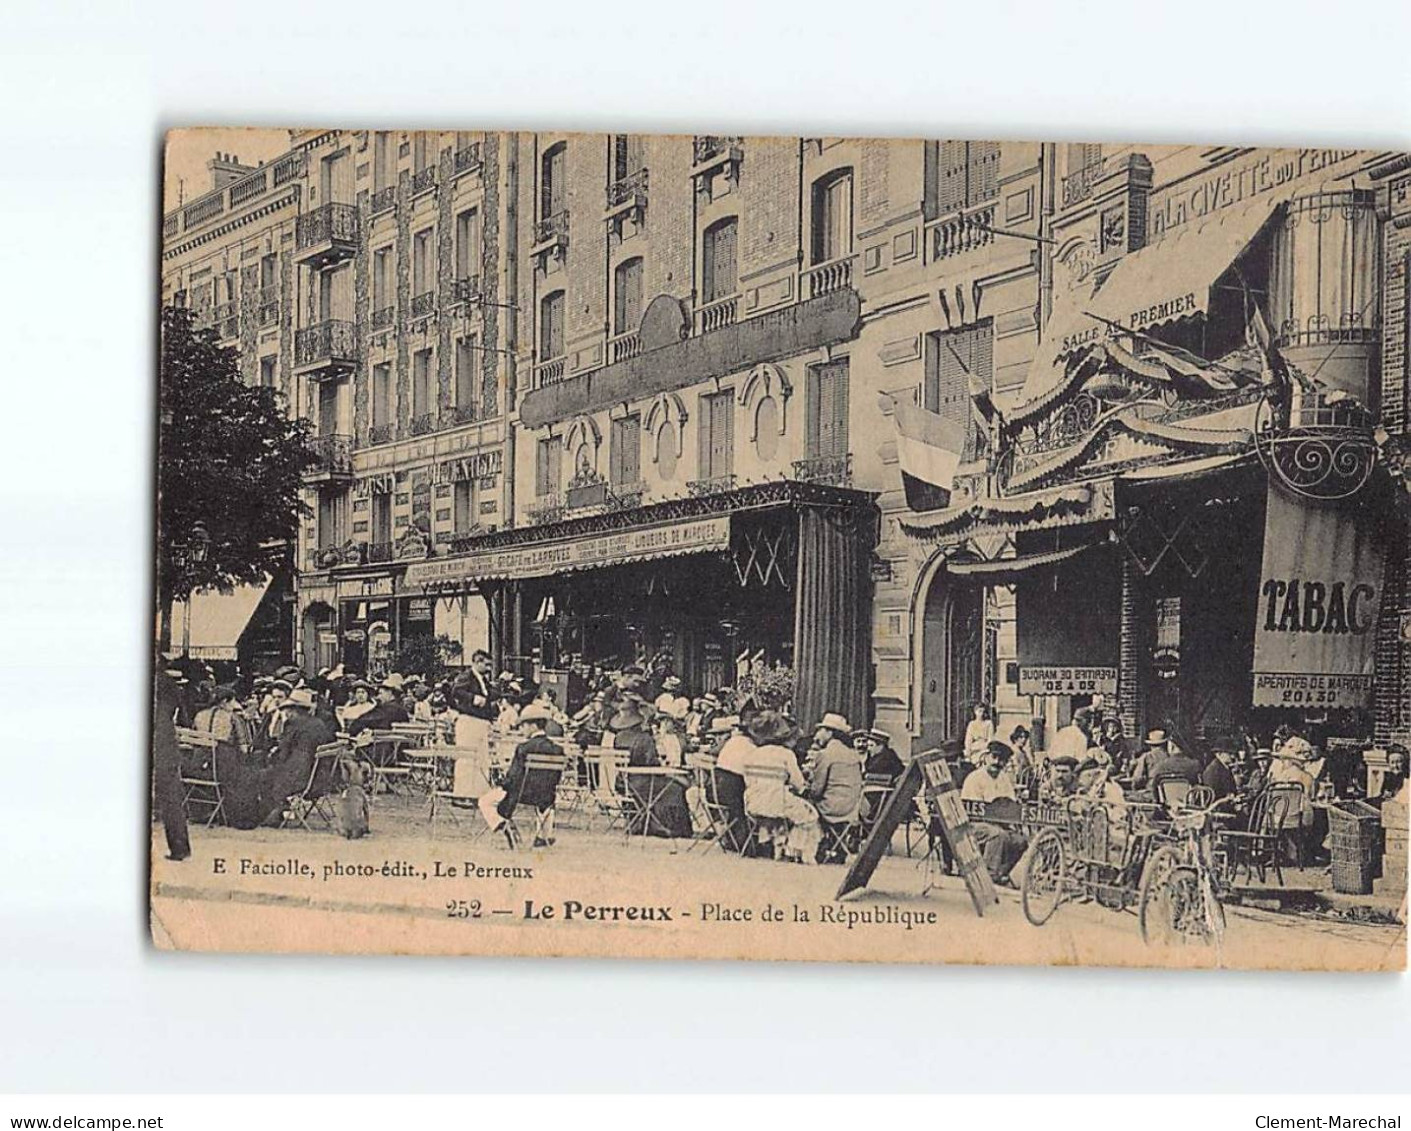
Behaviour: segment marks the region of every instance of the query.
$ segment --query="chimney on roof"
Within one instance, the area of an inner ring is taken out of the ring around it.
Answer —
[[[207,162],[207,167],[210,173],[212,191],[220,190],[254,170],[254,166],[241,165],[237,156],[231,154],[217,152],[212,160]]]

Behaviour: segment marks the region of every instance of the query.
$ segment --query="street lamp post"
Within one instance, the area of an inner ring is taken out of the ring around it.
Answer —
[[[189,567],[199,566],[207,560],[210,546],[210,536],[203,522],[198,520],[192,527],[188,540],[183,543],[177,543],[172,546],[173,558],[182,573],[186,591],[184,602],[182,658],[189,659],[191,619],[191,587],[194,580]]]

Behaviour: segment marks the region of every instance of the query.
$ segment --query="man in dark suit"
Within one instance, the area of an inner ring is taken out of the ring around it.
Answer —
[[[287,798],[303,792],[308,784],[317,748],[333,741],[334,733],[315,713],[315,696],[306,687],[292,691],[283,708],[288,715],[281,732],[273,762],[261,777],[259,793],[263,824],[279,824]],[[329,780],[323,783],[323,793],[331,786],[331,766]],[[321,792],[316,782],[314,792]]]
[[[400,679],[390,676],[378,687],[378,701],[375,707],[348,724],[346,729],[349,736],[356,736],[364,731],[387,730],[395,723],[403,723],[410,720],[403,699],[403,689]]]
[[[170,860],[178,861],[187,859],[191,853],[180,771],[180,749],[176,738],[174,718],[181,706],[181,692],[175,680],[159,667],[155,683],[153,727],[153,767],[157,808],[163,822]]]

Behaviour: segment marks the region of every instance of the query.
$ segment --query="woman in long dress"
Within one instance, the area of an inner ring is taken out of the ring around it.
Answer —
[[[782,853],[784,857],[802,863],[815,864],[821,835],[818,810],[803,796],[808,787],[793,750],[786,744],[792,736],[792,727],[775,711],[763,711],[753,715],[747,730],[757,747],[747,755],[744,765],[746,811],[755,817],[782,824]],[[752,781],[751,771],[758,768],[783,770],[785,774],[784,788],[779,789],[773,781]]]

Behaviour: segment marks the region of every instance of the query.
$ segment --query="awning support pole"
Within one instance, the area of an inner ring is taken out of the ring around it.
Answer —
[[[1119,708],[1124,734],[1129,737],[1141,737],[1142,698],[1140,683],[1140,586],[1139,569],[1130,554],[1121,555],[1121,570],[1118,691]]]

